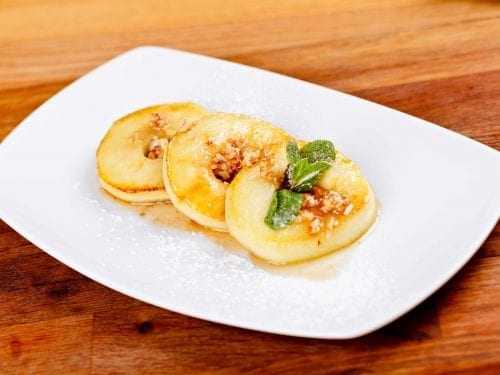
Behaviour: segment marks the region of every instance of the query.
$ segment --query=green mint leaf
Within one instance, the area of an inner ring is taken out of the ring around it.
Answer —
[[[301,151],[301,156],[307,159],[310,163],[314,163],[319,161],[332,162],[335,158],[335,150],[334,146],[332,142],[327,140],[315,140],[304,145]]]
[[[292,173],[292,181],[293,183],[291,188],[293,191],[301,193],[310,191],[317,182],[321,176],[323,172],[330,168],[331,166],[328,162],[322,161],[318,161],[311,164],[307,159],[300,159],[295,166]]]
[[[303,195],[286,189],[280,189],[274,193],[273,199],[269,208],[267,215],[264,220],[267,225],[271,228],[277,230],[285,227],[294,221],[299,213],[302,205]]]
[[[286,148],[286,152],[288,161],[291,166],[295,165],[300,158],[301,160],[301,155],[300,150],[296,142],[289,140],[287,143]]]

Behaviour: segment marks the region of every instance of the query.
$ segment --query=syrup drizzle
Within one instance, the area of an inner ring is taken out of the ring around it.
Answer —
[[[275,265],[253,256],[235,239],[229,233],[215,231],[204,227],[196,223],[177,210],[169,203],[158,203],[150,205],[126,204],[126,206],[131,208],[146,220],[158,225],[187,231],[201,233],[209,240],[215,243],[228,251],[232,251],[238,255],[246,258],[260,268],[270,273],[286,277],[295,277],[304,278],[312,280],[323,280],[335,277],[338,273],[341,266],[347,263],[352,255],[352,249],[346,248],[321,257],[316,259],[306,261],[287,265]]]

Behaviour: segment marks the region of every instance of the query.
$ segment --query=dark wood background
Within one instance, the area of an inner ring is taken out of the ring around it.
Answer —
[[[56,92],[91,69],[123,51],[144,44],[167,46],[197,52],[267,69],[344,91],[429,120],[495,148],[500,149],[500,5],[499,1],[421,0],[397,1],[221,1],[106,1],[4,0],[0,2],[0,139],[4,138],[22,119]],[[498,226],[464,269],[428,300],[398,321],[366,337],[344,341],[326,341],[292,338],[237,329],[190,318],[144,304],[99,285],[51,258],[1,222],[0,230],[0,373],[156,373],[215,372],[225,374],[242,372],[299,373],[500,373],[500,238]]]

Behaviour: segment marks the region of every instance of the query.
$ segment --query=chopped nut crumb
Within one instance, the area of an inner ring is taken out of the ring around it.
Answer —
[[[319,203],[318,199],[315,198],[314,195],[310,194],[306,194],[304,197],[303,204],[302,202],[303,207],[314,207],[318,206]]]
[[[165,117],[158,113],[152,113],[151,115],[150,126],[152,129],[158,131],[158,135],[167,139],[167,140],[171,140],[176,134],[185,131],[191,127],[192,123],[185,118],[180,126],[169,126],[169,122],[165,118]]]
[[[296,220],[300,222],[305,221],[312,221],[315,217],[315,215],[310,211],[306,209],[302,209],[299,214]]]
[[[153,137],[149,147],[147,157],[151,159],[155,159],[159,158],[163,156],[163,153],[166,148],[168,144],[168,139],[164,138]]]
[[[163,116],[158,113],[154,112],[156,113],[152,113],[151,116],[150,127],[155,130],[159,130],[157,131],[163,130],[166,124],[166,121]]]
[[[228,142],[224,143],[221,149],[213,156],[211,163],[211,168],[215,176],[225,182],[230,182],[244,165],[247,167],[253,165],[259,160],[260,154],[259,150],[246,145],[244,140],[229,140]],[[209,138],[206,144],[210,146],[215,143]]]
[[[349,215],[353,209],[353,205],[348,198],[336,191],[327,190],[317,186],[309,193],[304,194],[304,197],[301,211],[298,217],[299,222],[305,221],[309,221],[309,230],[312,235],[319,232],[323,226],[330,230],[334,227],[338,226],[340,223],[335,217],[335,215]]]
[[[308,208],[313,208],[317,207],[322,213],[327,214],[329,213],[339,215],[337,214],[343,213],[346,208],[350,203],[349,199],[345,197],[341,194],[335,191],[326,190],[319,187],[315,187],[312,191],[313,192],[305,194],[303,203],[303,207]]]
[[[351,202],[345,209],[343,212],[343,215],[347,216],[348,215],[352,212],[353,206],[353,205]]]
[[[260,151],[256,149],[257,150],[249,150],[246,152],[244,152],[243,160],[242,162],[243,166],[247,167],[251,166],[258,160],[260,155]]]
[[[313,234],[318,233],[321,229],[323,225],[323,224],[322,220],[318,217],[314,217],[310,223],[309,226],[310,233]]]

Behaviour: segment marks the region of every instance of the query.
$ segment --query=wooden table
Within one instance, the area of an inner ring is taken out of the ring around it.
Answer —
[[[144,44],[167,46],[214,56],[267,69],[354,94],[434,122],[493,147],[500,149],[500,3],[493,1],[390,1],[230,1],[108,1],[4,0],[0,2],[0,139],[4,138],[26,115],[62,88],[92,68],[123,51]],[[220,373],[253,372],[290,373],[440,372],[500,373],[500,238],[498,226],[472,260],[445,286],[416,309],[389,326],[362,338],[345,341],[325,341],[285,337],[243,330],[186,317],[136,301],[96,283],[50,257],[1,222],[0,235],[0,373],[177,373],[210,371]]]

